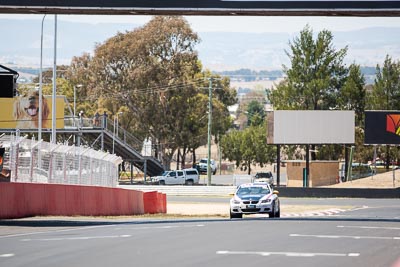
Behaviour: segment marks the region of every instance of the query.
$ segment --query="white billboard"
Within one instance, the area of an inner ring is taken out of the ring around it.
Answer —
[[[274,111],[268,119],[268,136],[267,143],[272,144],[354,144],[355,140],[355,115],[354,111],[300,111],[278,110],[279,111]]]

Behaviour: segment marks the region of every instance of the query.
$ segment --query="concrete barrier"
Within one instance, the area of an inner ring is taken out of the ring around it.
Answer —
[[[144,208],[144,213],[147,214],[166,213],[166,194],[161,193],[156,191],[153,191],[149,192],[144,192],[143,194]]]
[[[64,185],[54,184],[10,183],[0,183],[0,219],[5,219],[20,218],[34,216],[72,216],[76,215],[89,216],[136,215],[147,213],[149,211],[152,213],[166,213],[166,195],[156,192],[150,195],[149,194],[150,202],[145,201],[145,192],[134,190],[129,190],[118,188],[113,188],[90,186]]]

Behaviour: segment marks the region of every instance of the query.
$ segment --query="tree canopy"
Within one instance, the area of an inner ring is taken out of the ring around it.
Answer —
[[[294,38],[293,41],[289,42],[290,50],[285,52],[291,61],[291,67],[283,65],[283,70],[286,75],[286,79],[278,85],[276,89],[269,92],[269,98],[276,109],[318,110],[324,110],[336,107],[336,102],[341,86],[344,84],[347,73],[343,60],[347,52],[347,47],[337,50],[333,45],[333,36],[331,32],[327,30],[320,31],[315,39],[311,28],[307,25],[300,33],[300,36]]]
[[[251,171],[251,166],[258,164],[262,167],[267,163],[271,163],[275,161],[276,150],[275,146],[267,145],[266,140],[266,128],[264,123],[263,125],[251,126],[241,131],[233,130],[224,136],[221,141],[221,145],[223,153],[223,157],[236,163],[236,167],[244,167],[250,175]]]
[[[195,47],[200,41],[198,36],[183,17],[177,16],[156,16],[144,26],[124,33],[119,33],[102,43],[97,45],[93,56],[85,54],[73,60],[68,73],[73,84],[82,84],[87,98],[91,100],[96,100],[98,110],[105,110],[114,115],[121,111],[125,111],[120,117],[121,124],[127,129],[142,140],[150,137],[155,154],[160,155],[165,167],[168,168],[175,152],[181,149],[183,154],[205,144],[207,140],[207,119],[206,115],[208,99],[208,78],[218,78],[213,100],[213,134],[217,136],[226,131],[231,125],[227,106],[236,102],[236,92],[230,89],[230,82],[228,78],[222,78],[207,71],[203,71]]]

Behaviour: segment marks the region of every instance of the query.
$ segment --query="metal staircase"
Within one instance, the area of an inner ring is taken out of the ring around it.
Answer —
[[[93,120],[89,119],[85,119],[79,122],[78,131],[79,129],[85,141],[93,147],[114,153],[123,158],[124,161],[129,162],[149,176],[153,176],[161,174],[164,170],[164,168],[161,163],[155,157],[142,155],[141,152],[144,143],[121,127],[117,126],[111,120],[107,119],[106,124],[101,115],[100,125],[93,125]]]
[[[161,174],[165,169],[159,160],[152,156],[143,156],[140,151],[142,150],[143,142],[138,139],[121,127],[115,127],[112,121],[107,119],[107,124],[101,119],[100,125],[94,125],[92,119],[85,118],[81,120],[66,117],[64,121],[64,129],[57,129],[57,135],[64,135],[64,140],[72,138],[76,139],[75,143],[78,145],[85,145],[99,150],[108,151],[121,157],[124,161],[129,162],[149,176],[153,176]],[[38,133],[37,129],[19,129],[20,133]],[[16,129],[0,129],[0,133],[12,133],[16,131]],[[42,129],[44,134],[51,134],[51,129]]]

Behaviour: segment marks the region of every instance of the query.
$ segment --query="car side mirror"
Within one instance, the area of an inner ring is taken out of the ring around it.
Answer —
[[[279,194],[279,191],[277,190],[273,190],[273,194],[279,195],[277,194]]]

